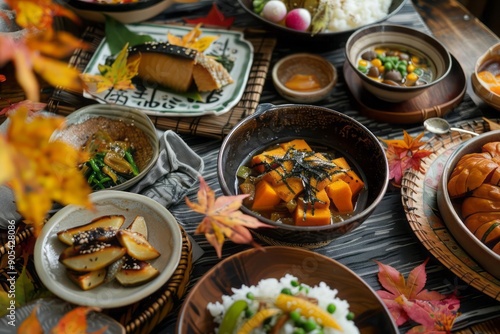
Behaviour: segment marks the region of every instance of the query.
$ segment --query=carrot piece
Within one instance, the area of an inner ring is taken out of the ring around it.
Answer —
[[[300,178],[291,177],[286,179],[286,181],[280,184],[275,186],[274,188],[278,195],[284,202],[288,202],[294,199],[297,195],[301,193],[304,188],[302,181]]]
[[[296,150],[308,151],[312,151],[311,147],[310,147],[304,139],[295,139],[288,142],[282,143],[281,142],[280,147],[284,149],[285,151],[291,149],[289,148],[293,148]]]
[[[300,310],[301,315],[307,318],[312,317],[316,319],[318,323],[325,327],[329,327],[342,331],[342,327],[337,323],[336,319],[331,316],[328,312],[317,305],[305,299],[281,293],[276,299],[275,304],[277,307],[286,312],[290,312]]]
[[[285,151],[282,147],[276,147],[278,148],[268,150],[256,155],[252,157],[251,161],[250,166],[256,170],[257,172],[262,173],[265,171],[265,165],[273,162],[276,158],[280,158],[283,157],[286,152]]]
[[[314,226],[329,225],[331,222],[331,213],[329,207],[323,208],[311,208],[307,209],[302,205],[297,205],[297,206],[294,212],[294,219],[295,225],[300,226]]]
[[[364,187],[364,183],[354,170],[352,170],[350,166],[344,157],[340,157],[333,160],[334,163],[340,167],[346,170],[345,176],[344,174],[341,178],[341,179],[348,183],[351,189],[353,197],[357,195],[363,188]]]
[[[348,183],[340,179],[334,182],[333,182],[326,187],[326,192],[336,207],[338,211],[344,213],[351,212],[354,210],[352,196],[352,191]]]
[[[242,326],[237,333],[240,334],[247,334],[251,332],[253,330],[262,325],[263,322],[268,318],[275,315],[280,312],[278,309],[263,309],[259,311],[254,315],[247,321]]]
[[[258,211],[262,211],[269,210],[273,209],[276,205],[280,203],[281,199],[280,198],[273,187],[265,180],[262,180],[256,184],[255,195],[254,201],[252,207],[253,210]]]

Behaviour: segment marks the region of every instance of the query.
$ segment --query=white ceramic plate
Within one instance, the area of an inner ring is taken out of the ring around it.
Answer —
[[[45,225],[36,241],[34,253],[35,268],[42,282],[49,290],[62,299],[75,304],[108,308],[119,307],[131,304],[146,297],[160,288],[171,277],[178,265],[181,256],[182,246],[182,235],[175,219],[168,210],[155,201],[145,196],[126,192],[110,190],[105,190],[90,194],[96,210],[90,211],[74,205],[66,206],[55,214]],[[57,232],[72,227],[84,224],[99,216],[121,214],[125,216],[125,222],[122,228],[127,228],[136,216],[140,215],[145,218],[148,228],[149,242],[162,254],[158,258],[149,262],[160,271],[160,275],[148,283],[134,287],[124,287],[114,280],[86,292],[81,289],[67,277],[65,266],[58,260],[61,253],[67,246],[57,239]]]
[[[15,326],[13,326],[12,318],[5,316],[0,319],[0,334],[10,334],[15,333],[15,329],[19,327],[22,322],[29,316],[34,308],[38,306],[37,313],[37,317],[45,333],[49,333],[52,328],[56,325],[64,315],[76,306],[56,298],[42,298],[21,307],[15,309]],[[125,328],[118,322],[112,318],[100,312],[90,312],[87,316],[87,329],[88,333],[92,333],[106,326],[107,328],[103,334],[125,334]]]
[[[140,109],[152,116],[166,116],[187,117],[207,115],[219,115],[227,112],[238,103],[244,92],[253,61],[253,45],[244,39],[242,32],[206,28],[202,28],[203,36],[220,36],[204,53],[208,55],[227,56],[234,62],[230,74],[234,81],[220,90],[201,94],[202,102],[195,101],[184,95],[169,91],[162,88],[144,87],[133,90],[117,91],[111,89],[96,95],[92,95],[87,92],[83,93],[85,97],[93,99],[101,103],[124,105]],[[145,24],[127,25],[131,31],[150,36],[157,41],[166,41],[168,32],[175,35],[183,36],[193,28],[191,27]],[[83,72],[93,74],[99,74],[98,65],[104,64],[111,53],[106,38],[104,38]]]

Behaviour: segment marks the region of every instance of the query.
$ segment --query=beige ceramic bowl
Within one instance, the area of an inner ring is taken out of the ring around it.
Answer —
[[[74,304],[107,308],[114,308],[132,304],[150,295],[162,287],[170,278],[179,264],[182,250],[182,235],[176,220],[166,208],[148,197],[142,195],[120,191],[105,190],[91,194],[90,198],[95,207],[91,210],[73,205],[66,206],[50,218],[37,238],[34,251],[34,260],[36,271],[44,285],[53,293],[60,298]],[[141,285],[126,287],[122,286],[115,280],[103,284],[90,290],[85,291],[72,282],[67,275],[65,266],[59,261],[60,254],[67,247],[57,238],[57,232],[87,223],[96,218],[108,215],[122,215],[126,218],[122,228],[127,228],[137,215],[144,217],[148,230],[148,241],[162,254],[157,258],[148,262],[161,272],[155,279]]]
[[[154,125],[149,117],[143,112],[137,109],[123,106],[95,104],[81,108],[69,115],[66,119],[65,127],[54,134],[52,139],[57,139],[65,141],[76,147],[81,147],[86,143],[87,139],[100,129],[104,129],[113,136],[115,140],[124,140],[123,135],[123,127],[128,126],[130,131],[126,133],[127,137],[135,147],[134,159],[135,159],[139,169],[139,175],[113,187],[114,190],[125,190],[131,187],[141,180],[151,169],[157,161],[159,153],[159,142]],[[88,122],[91,118],[101,117],[107,120],[100,122]],[[125,125],[115,126],[109,131],[110,122],[115,122],[122,123]],[[129,128],[135,127],[137,130]],[[131,133],[137,133],[135,136]]]
[[[115,4],[102,2],[98,2],[93,0],[66,0],[68,7],[74,11],[78,15],[88,20],[103,22],[107,16],[111,17],[123,23],[135,23],[145,21],[161,13],[168,8],[176,3],[181,3],[196,2],[199,0],[140,0],[136,2],[122,3]]]
[[[273,68],[272,75],[273,82],[276,89],[280,95],[291,102],[302,103],[313,103],[321,100],[327,97],[337,82],[337,72],[335,68],[329,61],[322,57],[317,55],[306,53],[299,53],[285,57],[278,61]],[[293,76],[298,74],[305,75],[314,75],[318,80],[321,88],[313,90],[307,91],[296,90],[288,88],[286,84]]]
[[[488,88],[489,84],[480,79],[478,75],[483,70],[487,69],[495,75],[500,75],[500,42],[487,50],[483,55],[479,57],[476,63],[474,73],[472,73],[471,78],[472,87],[475,93],[487,104],[497,110],[500,110],[500,95],[494,93]]]
[[[426,90],[444,79],[450,72],[452,65],[451,56],[447,50],[441,43],[431,36],[420,31],[403,26],[380,24],[366,27],[355,32],[348,40],[345,48],[347,61],[350,66],[359,77],[364,88],[380,99],[389,102],[400,102],[409,100],[421,94]],[[368,49],[379,45],[395,46],[404,48],[424,56],[429,59],[434,70],[433,80],[426,84],[418,86],[394,86],[382,83],[371,79],[357,69],[357,62],[361,54]]]

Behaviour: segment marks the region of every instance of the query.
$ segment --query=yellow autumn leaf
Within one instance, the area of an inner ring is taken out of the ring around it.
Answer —
[[[34,70],[50,84],[53,86],[59,86],[69,91],[80,92],[83,90],[83,83],[80,76],[80,72],[75,68],[69,67],[67,63],[54,59],[39,55],[32,58]]]
[[[119,53],[114,61],[111,65],[99,64],[98,68],[101,74],[99,75],[85,73],[81,75],[88,91],[99,93],[112,88],[119,90],[135,89],[135,87],[132,83],[132,79],[137,75],[140,62],[140,57],[139,57],[133,61],[128,62],[128,42]]]
[[[188,33],[181,37],[174,35],[169,32],[167,34],[167,39],[170,44],[176,45],[196,50],[200,52],[204,52],[213,42],[219,38],[218,36],[204,36],[200,38],[202,31],[200,28],[202,24],[198,24],[191,30]]]
[[[4,172],[4,168],[0,173],[0,180],[9,186],[13,191],[18,211],[23,217],[26,223],[34,226],[36,235],[40,230],[48,213],[54,201],[63,205],[74,204],[89,208],[93,207],[89,197],[91,190],[85,179],[77,166],[88,158],[87,154],[68,144],[60,141],[50,141],[52,134],[64,124],[64,118],[57,116],[50,116],[39,114],[28,117],[29,109],[23,106],[9,114],[10,123],[0,145],[0,164],[4,166],[15,165],[14,171]]]
[[[81,39],[76,37],[69,33],[63,31],[59,31],[47,36],[46,34],[28,34],[25,40],[25,43],[30,50],[34,50],[47,56],[60,59],[71,56],[75,49],[87,49],[89,45]]]

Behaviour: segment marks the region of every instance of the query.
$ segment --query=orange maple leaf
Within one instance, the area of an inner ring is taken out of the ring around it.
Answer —
[[[89,307],[81,306],[73,309],[64,315],[59,321],[56,326],[52,328],[50,334],[64,334],[68,333],[77,334],[87,334],[87,319],[86,317],[88,313],[93,311],[97,312],[101,310],[96,307]],[[104,326],[93,334],[104,333],[108,326]]]
[[[115,60],[111,65],[99,64],[98,68],[101,74],[100,75],[85,73],[81,75],[82,78],[85,83],[86,89],[90,94],[94,93],[100,93],[111,88],[119,90],[135,89],[135,87],[132,83],[132,80],[138,73],[140,61],[140,57],[133,61],[129,62],[127,61],[128,55],[128,42],[118,54]]]
[[[261,247],[254,241],[250,231],[246,228],[271,227],[261,222],[258,219],[245,214],[239,210],[242,204],[243,199],[249,195],[221,196],[216,199],[214,191],[208,186],[204,179],[200,175],[200,187],[198,193],[198,203],[193,203],[186,196],[186,203],[193,211],[206,215],[196,229],[196,233],[203,233],[209,242],[215,249],[219,258],[221,257],[222,247],[226,237],[236,243],[246,243],[251,244],[255,247]]]
[[[93,207],[88,196],[92,191],[77,166],[88,158],[87,154],[64,142],[50,140],[53,132],[64,125],[64,117],[42,115],[38,114],[28,117],[29,110],[23,106],[9,115],[10,122],[5,135],[0,135],[0,163],[2,167],[0,171],[0,182],[6,184],[12,188],[15,198],[18,211],[24,218],[26,223],[34,225],[36,235],[40,231],[47,213],[51,209],[53,200],[63,205],[72,204],[79,205],[89,208]]]
[[[32,310],[28,317],[20,324],[18,330],[17,329],[17,334],[42,334],[45,332],[44,331],[37,316],[38,309],[38,305],[36,305]]]

